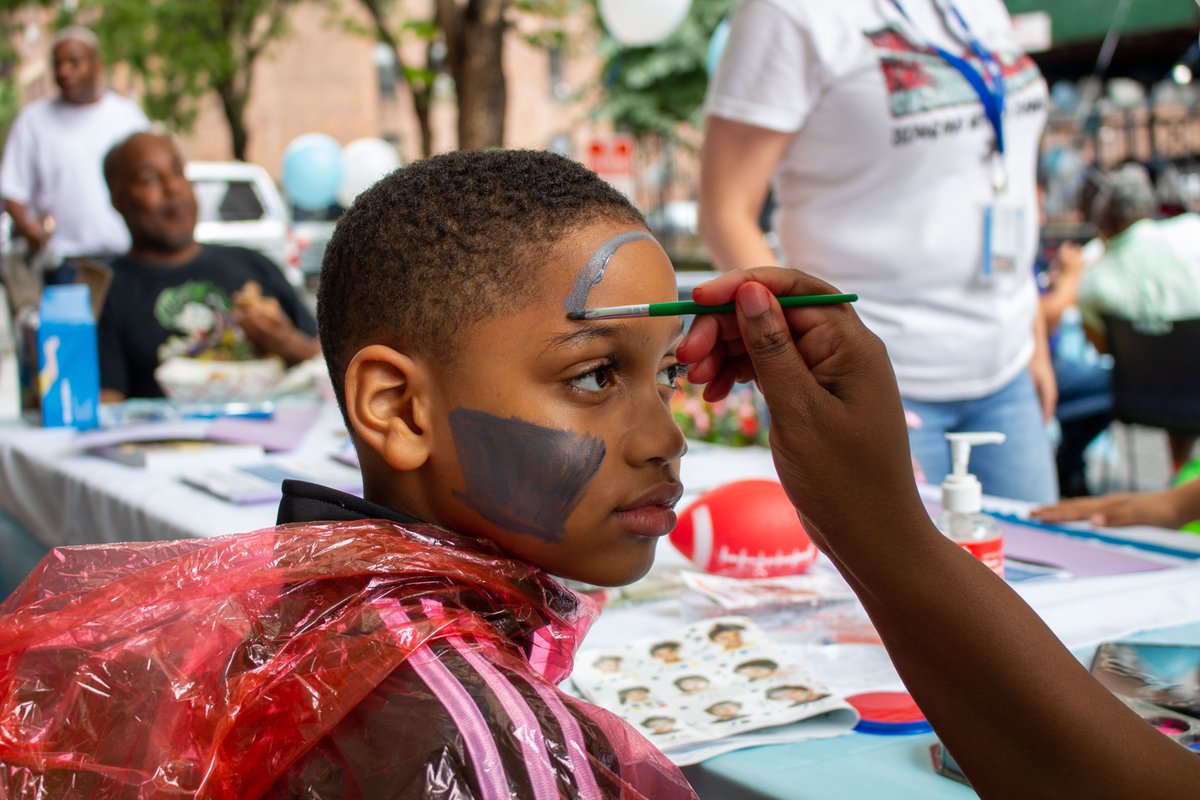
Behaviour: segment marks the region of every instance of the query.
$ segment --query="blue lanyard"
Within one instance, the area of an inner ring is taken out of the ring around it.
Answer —
[[[1005,151],[1005,141],[1003,127],[1003,119],[1005,111],[1005,84],[1002,67],[994,55],[983,46],[972,32],[966,20],[953,2],[937,2],[939,10],[945,17],[948,10],[963,31],[961,35],[956,34],[980,61],[986,72],[986,78],[966,60],[934,44],[927,44],[928,48],[961,73],[978,95],[996,137],[996,152],[1002,157]],[[907,21],[916,28],[900,0],[892,0],[893,4]]]

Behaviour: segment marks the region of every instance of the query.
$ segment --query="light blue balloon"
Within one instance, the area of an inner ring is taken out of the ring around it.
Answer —
[[[337,141],[328,135],[320,133],[307,133],[296,138],[288,146],[284,155],[282,174],[283,187],[293,205],[303,210],[314,211],[326,208],[334,203],[343,178],[344,168],[342,150]]]
[[[711,76],[715,73],[726,46],[730,32],[730,25],[729,18],[725,17],[716,27],[708,45],[706,66],[708,75]]]

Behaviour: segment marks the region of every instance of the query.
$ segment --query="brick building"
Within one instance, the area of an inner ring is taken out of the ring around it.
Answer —
[[[417,122],[406,86],[389,79],[388,62],[370,36],[349,30],[345,18],[366,26],[367,19],[355,0],[339,0],[332,4],[312,2],[299,5],[290,16],[291,35],[268,50],[256,66],[247,122],[249,131],[248,160],[261,164],[278,178],[286,145],[301,133],[324,132],[344,144],[361,137],[381,137],[396,143],[406,161],[420,156]],[[525,37],[539,21],[520,17],[506,44],[505,69],[509,81],[505,146],[547,148],[578,155],[584,154],[590,139],[610,128],[591,119],[601,61],[594,45],[597,35],[585,15],[567,21],[571,44],[564,52],[555,53],[529,45]],[[48,60],[51,13],[31,14],[20,44],[23,60],[17,77],[23,101],[54,92]],[[225,160],[232,157],[229,133],[215,97],[205,98],[193,130],[181,137],[187,156],[197,160]],[[453,88],[447,77],[438,92],[433,113],[434,151],[447,151],[455,146]],[[138,85],[117,65],[111,70],[110,83],[115,90],[137,97]],[[419,49],[406,56],[418,64]]]

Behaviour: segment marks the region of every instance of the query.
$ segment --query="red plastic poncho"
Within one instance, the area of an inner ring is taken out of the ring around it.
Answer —
[[[365,797],[482,798],[669,798],[694,796],[681,774],[652,744],[613,714],[564,694],[555,687],[570,671],[575,648],[596,615],[595,606],[529,564],[502,556],[492,544],[435,528],[375,521],[296,525],[217,539],[65,548],[53,551],[0,609],[0,798],[151,798]]]

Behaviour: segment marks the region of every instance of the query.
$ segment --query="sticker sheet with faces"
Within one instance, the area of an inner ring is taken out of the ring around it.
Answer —
[[[580,693],[593,702],[619,714],[663,750],[795,722],[841,707],[842,703],[814,680],[747,617],[716,617],[670,633],[600,650],[585,650],[578,655],[572,678]]]

